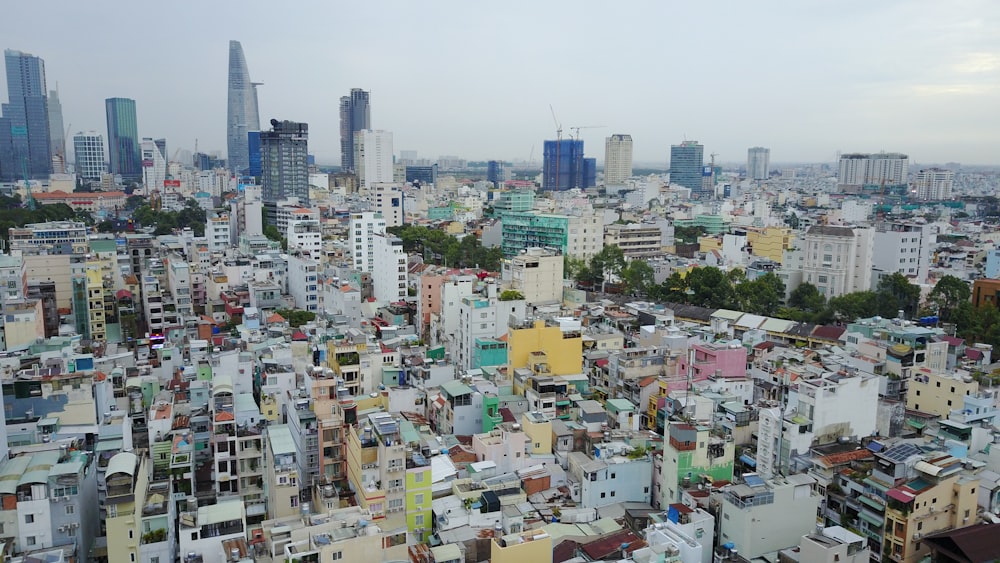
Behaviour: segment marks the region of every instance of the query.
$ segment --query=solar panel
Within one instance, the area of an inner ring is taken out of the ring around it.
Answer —
[[[908,443],[900,444],[886,450],[883,456],[887,459],[894,462],[901,462],[914,455],[921,454],[920,450],[915,446]]]
[[[757,474],[744,474],[743,477],[745,484],[751,487],[761,487],[765,485],[765,481]]]

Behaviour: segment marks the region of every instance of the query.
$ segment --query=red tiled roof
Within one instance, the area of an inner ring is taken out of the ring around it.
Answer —
[[[812,337],[830,340],[839,340],[845,331],[846,328],[834,326],[817,326],[812,333]]]
[[[267,324],[283,323],[286,319],[277,313],[273,313],[273,314],[269,316],[266,320]]]
[[[296,331],[292,336],[292,341],[306,341],[308,340],[308,336],[304,333],[301,331]]]
[[[851,462],[873,457],[873,453],[865,447],[861,449],[823,456],[816,459],[815,462],[828,468],[834,466],[847,464]]]
[[[965,351],[965,356],[972,360],[982,360],[984,356],[982,351],[978,349],[974,348],[967,348]]]

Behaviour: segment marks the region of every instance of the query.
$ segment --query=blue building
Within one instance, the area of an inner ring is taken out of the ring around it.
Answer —
[[[249,166],[247,159],[247,149],[248,131],[260,131],[258,100],[256,88],[257,84],[252,82],[243,50],[239,41],[230,41],[229,48],[227,126],[227,136],[228,162],[230,170],[243,174]]]
[[[493,183],[495,188],[497,187],[506,180],[505,168],[503,161],[491,160],[487,162],[487,181]]]
[[[587,173],[588,166],[584,157],[584,144],[582,140],[565,139],[555,141],[549,140],[544,142],[543,155],[543,190],[554,190],[559,191],[572,189],[594,187],[596,178],[596,160],[592,162],[589,166],[592,171],[588,178]]]
[[[703,162],[704,147],[696,141],[685,141],[679,145],[672,145],[670,153],[670,182],[691,189],[693,195],[706,195],[706,190],[703,190]]]
[[[106,103],[106,112],[108,133],[110,168],[111,174],[119,175],[124,179],[136,180],[142,178],[142,164],[140,156],[135,100],[124,98],[107,98]]]
[[[248,175],[260,178],[262,173],[261,154],[261,135],[260,131],[250,131],[248,134],[248,144],[249,162]]]
[[[9,180],[19,179],[26,175],[32,178],[48,177],[52,170],[48,107],[44,62],[41,58],[15,50],[4,50],[9,103],[3,105],[3,115],[0,119],[0,179]]]

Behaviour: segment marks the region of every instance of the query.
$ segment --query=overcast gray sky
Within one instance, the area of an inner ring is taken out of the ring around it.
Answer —
[[[745,160],[747,146],[770,146],[772,161],[832,161],[837,151],[903,151],[914,161],[1000,164],[1000,2],[993,0],[642,2],[620,1],[372,2],[129,1],[59,2],[6,2],[0,26],[1,47],[28,51],[45,59],[50,89],[58,82],[66,122],[75,131],[93,129],[106,133],[103,99],[115,96],[136,98],[141,136],[166,137],[171,151],[178,148],[225,151],[226,76],[229,39],[242,41],[252,78],[266,84],[259,89],[262,126],[272,117],[309,122],[311,150],[322,164],[339,162],[338,98],[357,86],[371,91],[373,127],[393,131],[396,151],[411,148],[427,159],[451,154],[473,159],[527,159],[540,160],[543,140],[556,136],[550,103],[568,136],[570,126],[607,125],[581,131],[588,154],[602,160],[605,135],[631,133],[636,161],[667,163],[669,146],[686,138],[700,141],[723,162]]]

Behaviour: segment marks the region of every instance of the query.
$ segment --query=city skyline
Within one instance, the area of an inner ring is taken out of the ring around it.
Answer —
[[[230,38],[241,42],[254,79],[264,83],[259,97],[261,121],[277,118],[310,123],[310,147],[321,164],[338,164],[341,155],[338,97],[360,86],[379,100],[371,128],[393,131],[396,149],[417,150],[422,159],[454,154],[473,160],[540,161],[543,141],[557,138],[550,104],[568,137],[572,126],[606,125],[581,131],[579,137],[595,148],[615,132],[633,136],[635,162],[667,163],[671,145],[696,138],[722,162],[744,162],[749,146],[769,146],[773,162],[835,162],[837,152],[907,152],[915,163],[1000,164],[994,149],[1000,139],[1000,115],[992,101],[1000,87],[1000,41],[991,32],[1000,20],[1000,6],[981,0],[958,5],[920,2],[844,3],[799,6],[727,4],[726,9],[709,13],[694,6],[641,3],[613,11],[587,3],[566,11],[555,5],[505,4],[501,7],[446,5],[351,6],[353,17],[374,19],[384,37],[406,37],[405,43],[373,40],[350,27],[333,38],[323,29],[337,7],[312,3],[295,36],[266,33],[266,28],[281,28],[302,13],[268,10],[256,3],[236,12],[212,7],[193,20],[180,9],[163,13],[159,24],[192,39],[170,43],[165,55],[151,62],[144,49],[119,49],[120,45],[148,42],[139,14],[123,9],[120,33],[81,43],[72,38],[81,27],[100,25],[99,14],[80,5],[58,5],[59,17],[52,18],[47,2],[11,5],[6,22],[44,20],[51,25],[39,34],[29,26],[4,26],[4,47],[28,52],[45,59],[49,84],[58,84],[64,120],[75,132],[102,129],[104,98],[125,97],[137,100],[141,136],[166,137],[171,146],[226,154],[227,142],[220,125],[226,118],[225,72]],[[92,70],[95,57],[107,71],[94,81]],[[431,25],[443,33],[413,35]]]

